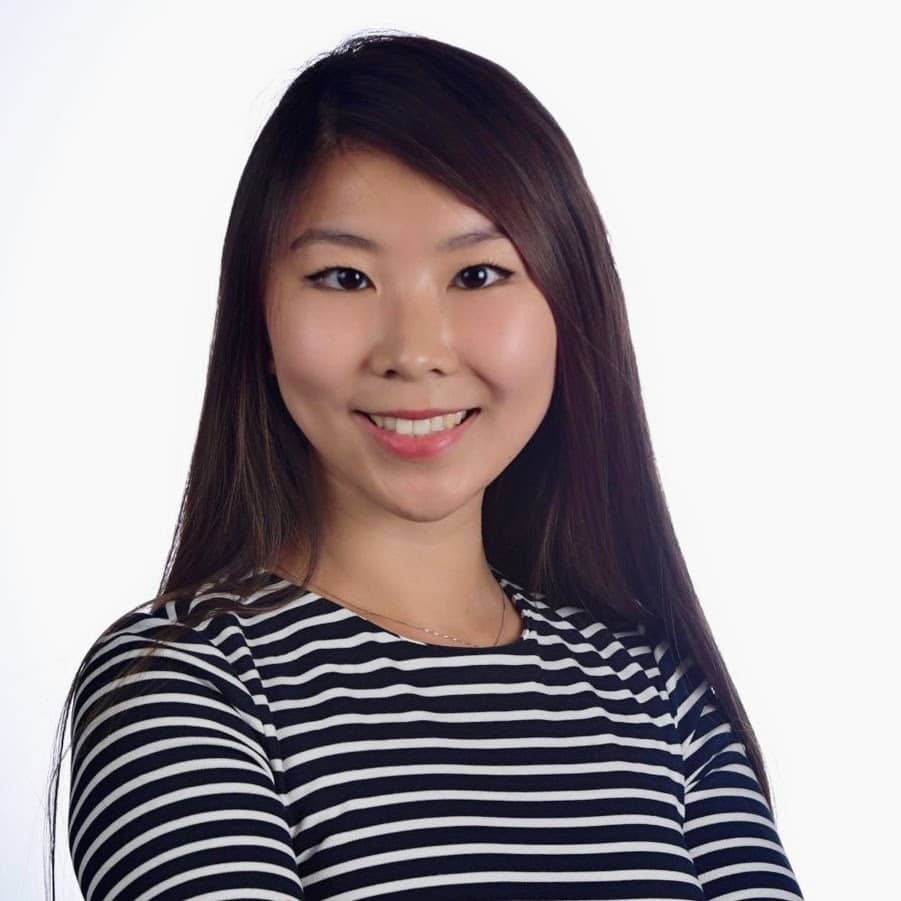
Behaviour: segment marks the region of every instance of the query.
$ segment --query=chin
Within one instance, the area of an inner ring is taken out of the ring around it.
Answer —
[[[481,504],[484,487],[475,492],[459,490],[445,492],[432,486],[428,491],[417,497],[409,494],[400,504],[395,497],[381,499],[382,505],[390,512],[400,518],[414,522],[435,522],[440,521],[456,513],[462,508],[473,503]]]

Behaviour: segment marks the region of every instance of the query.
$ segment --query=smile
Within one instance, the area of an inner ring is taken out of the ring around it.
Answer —
[[[458,427],[465,418],[475,412],[477,408],[469,410],[462,410],[428,418],[412,419],[374,414],[366,414],[378,427],[404,435],[413,435],[418,437]]]
[[[378,416],[357,411],[353,414],[361,425],[377,442],[381,448],[403,459],[411,460],[433,457],[440,454],[459,443],[480,415],[480,407],[469,410],[421,420],[409,420]],[[384,420],[380,426],[375,419]],[[450,420],[450,425],[445,425],[445,420]],[[436,419],[441,422],[433,424]]]

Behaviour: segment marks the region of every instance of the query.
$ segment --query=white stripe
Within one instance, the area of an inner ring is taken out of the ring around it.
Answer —
[[[475,696],[490,694],[496,696],[509,696],[514,703],[517,695],[526,693],[544,695],[551,698],[580,695],[589,690],[597,699],[611,701],[623,701],[633,699],[643,703],[657,697],[657,690],[651,686],[636,694],[626,687],[615,691],[598,689],[581,682],[565,686],[550,686],[531,680],[519,682],[466,684],[457,686],[441,685],[418,686],[405,683],[369,689],[360,688],[332,687],[302,697],[273,701],[270,706],[273,711],[283,711],[313,709],[336,698],[379,699],[405,696],[428,698]],[[674,720],[668,711],[655,718],[642,713],[629,715],[615,714],[617,721],[651,722],[664,725]],[[292,682],[271,680],[266,684],[288,685]],[[613,717],[613,712],[604,711],[605,715]]]
[[[414,765],[375,766],[363,768],[342,768],[340,774],[319,777],[305,782],[301,792],[290,794],[291,802],[302,800],[310,794],[340,782],[341,785],[369,779],[397,779],[397,784],[403,784],[418,776],[436,775],[435,763]],[[503,778],[508,784],[511,779],[532,775],[563,776],[560,764],[500,765],[449,764],[441,764],[440,775],[441,780],[459,775],[470,775]],[[622,771],[622,761],[598,761],[567,764],[565,770],[566,774],[604,773],[617,773]],[[668,778],[677,786],[681,781],[681,775],[672,769],[657,765],[632,763],[629,768],[631,772],[659,775]]]
[[[717,896],[715,901],[760,901],[761,897],[761,888],[752,888],[750,889],[744,889],[726,894]],[[767,901],[803,901],[802,896],[796,893],[789,891],[768,887],[765,889]]]
[[[497,739],[405,738],[403,744],[404,749],[414,750],[430,748],[452,749],[503,750],[525,750],[529,748],[543,748],[554,749],[616,747],[653,750],[671,754],[678,760],[678,746],[658,739],[627,738],[613,735],[580,735],[559,737],[501,738]],[[370,750],[380,752],[396,748],[397,736],[389,736],[383,739],[334,742],[326,746],[314,746],[309,750],[284,758],[285,767],[290,770],[319,759],[339,754],[361,753]],[[282,730],[283,740],[298,734],[306,734],[307,730],[301,725]]]
[[[770,872],[785,876],[792,876],[791,871],[780,865],[759,861],[748,863],[740,863],[725,866],[700,874],[699,878],[703,884],[740,873],[752,873],[758,875],[764,872]]]
[[[535,857],[535,844],[495,843],[483,842],[435,845],[424,845],[355,858],[304,875],[304,885],[308,886],[334,876],[396,862],[453,856],[485,854],[517,855]],[[686,852],[671,843],[636,841],[593,843],[575,842],[559,845],[541,844],[541,853],[551,855],[649,853],[675,856],[684,861],[687,857]]]

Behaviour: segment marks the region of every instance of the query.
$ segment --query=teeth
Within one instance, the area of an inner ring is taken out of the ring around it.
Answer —
[[[381,416],[374,414],[367,414],[379,427],[402,434],[420,436],[456,427],[462,421],[466,414],[466,410],[425,419],[415,420]]]

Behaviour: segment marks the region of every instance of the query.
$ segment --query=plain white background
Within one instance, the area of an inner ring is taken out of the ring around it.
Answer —
[[[49,2],[1,5],[0,286],[2,293],[2,564],[3,642],[0,667],[3,730],[0,895],[29,901],[40,897],[44,796],[56,718],[82,653],[112,618],[156,593],[173,530],[198,418],[213,319],[220,250],[234,189],[254,138],[286,86],[309,59],[356,31],[380,26],[418,32],[476,51],[504,65],[539,97],[571,137],[606,222],[627,300],[649,419],[667,498],[695,584],[762,743],[775,793],[777,825],[806,897],[822,901],[883,896],[895,873],[896,758],[897,530],[899,233],[898,30],[891,3],[747,2],[484,4],[355,3]],[[66,842],[68,762],[60,791],[59,872],[63,898],[78,898]]]

